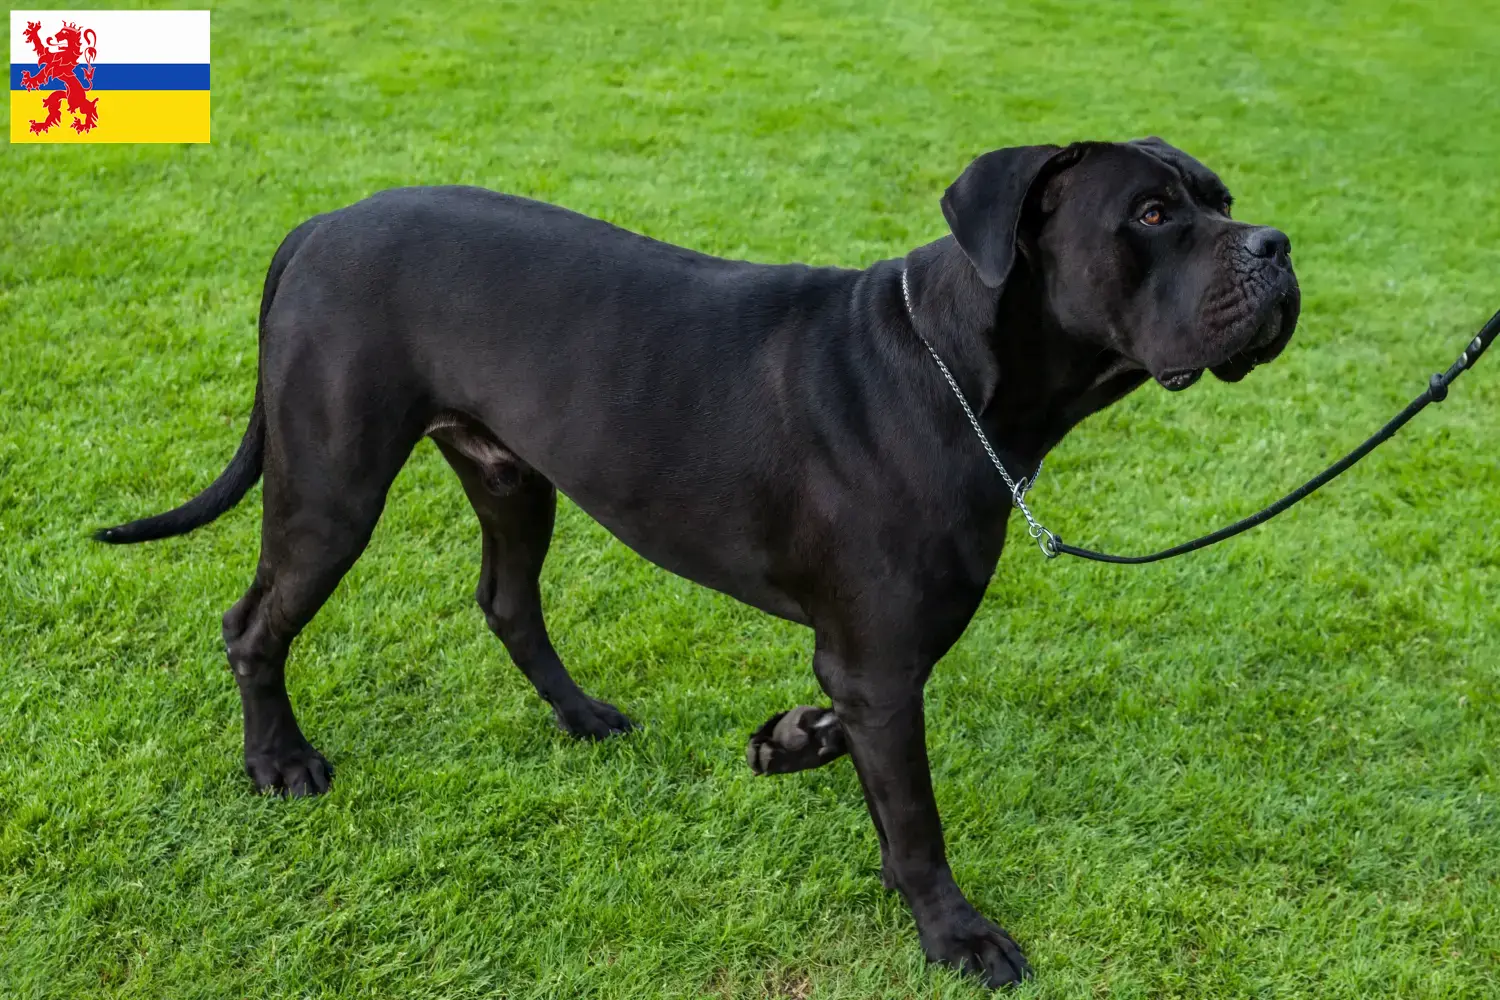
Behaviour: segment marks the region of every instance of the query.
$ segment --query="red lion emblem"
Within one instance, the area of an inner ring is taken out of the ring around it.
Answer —
[[[30,131],[34,134],[44,133],[61,121],[62,103],[66,99],[69,112],[75,115],[71,127],[80,134],[89,132],[98,123],[97,99],[88,100],[86,87],[91,87],[94,74],[94,61],[97,56],[95,32],[91,29],[81,29],[75,24],[64,22],[60,30],[44,42],[40,36],[41,23],[29,21],[23,37],[32,44],[38,60],[38,70],[34,74],[22,71],[21,81],[26,90],[35,90],[53,80],[61,80],[66,89],[52,92],[44,99],[43,105],[48,111],[48,117],[42,122],[30,120]],[[80,81],[73,69],[80,63],[85,64],[84,81]]]

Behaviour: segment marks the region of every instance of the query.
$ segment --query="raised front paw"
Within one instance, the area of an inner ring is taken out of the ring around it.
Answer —
[[[34,75],[24,71],[21,75],[21,81],[24,89],[29,91],[37,89],[40,85],[40,73]]]
[[[772,717],[751,735],[747,749],[747,763],[756,774],[788,773],[823,766],[847,752],[844,730],[832,710],[810,706],[801,706]]]
[[[1031,969],[1020,949],[1006,931],[986,919],[965,902],[948,914],[927,921],[926,927],[919,924],[919,934],[924,952],[929,960],[954,967],[965,973],[976,975],[991,989],[1013,985],[1031,977]]]

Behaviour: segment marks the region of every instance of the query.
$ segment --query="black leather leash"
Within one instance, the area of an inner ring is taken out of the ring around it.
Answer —
[[[1050,558],[1065,554],[1095,561],[1119,564],[1144,564],[1171,558],[1204,548],[1247,531],[1280,514],[1347,470],[1396,433],[1428,405],[1445,400],[1450,386],[1461,373],[1471,368],[1500,333],[1500,312],[1497,312],[1467,346],[1464,351],[1448,370],[1431,376],[1427,389],[1375,434],[1327,469],[1294,491],[1257,513],[1200,538],[1152,554],[1137,556],[1119,556],[1070,545],[1044,529],[1038,540],[1044,553]]]

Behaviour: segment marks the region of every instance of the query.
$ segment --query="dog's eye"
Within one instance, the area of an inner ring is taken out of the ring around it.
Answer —
[[[1162,224],[1165,220],[1165,216],[1160,206],[1153,205],[1146,208],[1139,219],[1142,224],[1153,227]]]
[[[1221,211],[1225,217],[1231,217],[1231,211],[1233,202],[1232,198],[1228,198],[1226,197],[1223,203]]]

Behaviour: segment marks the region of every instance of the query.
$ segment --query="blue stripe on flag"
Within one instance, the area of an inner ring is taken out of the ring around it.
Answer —
[[[105,91],[162,90],[210,90],[210,66],[206,64],[99,64],[94,67],[95,73],[90,89]],[[12,64],[10,66],[10,87],[12,91],[25,90],[20,74],[38,72],[37,64]],[[65,81],[54,79],[43,85],[42,89],[65,89]],[[74,73],[81,83],[84,78],[84,66],[74,67]]]

